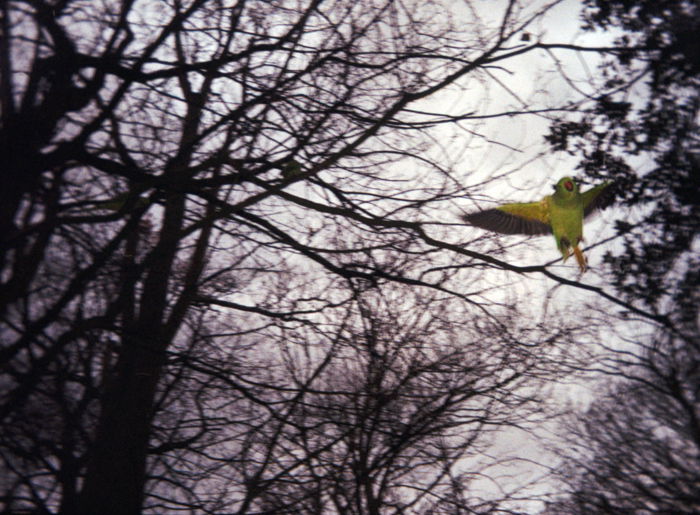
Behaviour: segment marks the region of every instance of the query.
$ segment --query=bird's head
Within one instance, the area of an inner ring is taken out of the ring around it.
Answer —
[[[558,181],[558,183],[554,186],[555,192],[559,193],[570,194],[578,192],[578,186],[575,180],[571,177],[564,177]]]

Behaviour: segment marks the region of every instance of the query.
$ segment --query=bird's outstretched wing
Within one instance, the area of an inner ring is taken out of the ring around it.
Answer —
[[[607,182],[605,183],[594,187],[581,193],[582,201],[584,209],[584,218],[589,216],[598,210],[603,209],[611,205],[615,198],[615,190],[613,182]]]
[[[539,202],[506,204],[495,208],[463,215],[463,220],[470,225],[505,234],[516,234],[537,235],[548,234],[552,232],[545,200]]]

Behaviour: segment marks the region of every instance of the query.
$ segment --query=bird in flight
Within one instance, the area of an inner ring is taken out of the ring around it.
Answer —
[[[613,182],[607,182],[582,192],[574,178],[564,177],[554,185],[555,192],[536,202],[504,204],[494,208],[463,215],[463,220],[471,225],[503,234],[519,234],[534,235],[553,234],[558,248],[565,262],[571,255],[575,256],[581,272],[586,271],[586,259],[579,246],[583,239],[583,220],[596,211],[609,206],[614,200]]]

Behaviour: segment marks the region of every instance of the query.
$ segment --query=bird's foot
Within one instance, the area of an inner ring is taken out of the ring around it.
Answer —
[[[573,248],[573,253],[575,256],[581,273],[585,272],[587,268],[587,262],[586,258],[581,250],[578,246],[577,246]]]

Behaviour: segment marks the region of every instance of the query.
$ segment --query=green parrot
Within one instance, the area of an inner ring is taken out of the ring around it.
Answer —
[[[516,234],[539,235],[553,233],[557,246],[565,262],[573,253],[582,272],[586,271],[586,260],[578,244],[583,240],[583,220],[595,211],[609,206],[614,199],[613,183],[607,182],[580,193],[578,183],[572,177],[563,177],[554,187],[554,194],[546,196],[540,201],[528,203],[511,203],[502,205],[495,208],[463,215],[463,220],[471,225],[505,234]]]
[[[108,200],[95,202],[93,208],[110,210],[116,212],[120,211],[125,206],[128,201],[132,199],[134,194],[129,191],[117,195],[113,198]],[[147,206],[150,203],[148,199],[139,195],[133,207],[139,208]]]
[[[281,171],[282,177],[285,179],[291,179],[299,175],[303,172],[301,165],[297,161],[293,160],[289,160],[282,164]]]

